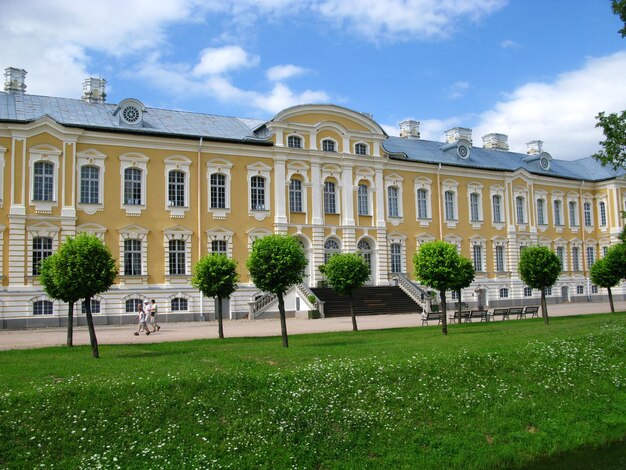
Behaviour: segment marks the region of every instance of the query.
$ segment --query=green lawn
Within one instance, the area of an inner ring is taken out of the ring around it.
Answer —
[[[235,469],[332,468],[511,468],[527,466],[531,460],[586,445],[596,445],[626,437],[626,313],[554,318],[546,328],[539,319],[450,326],[447,338],[438,327],[291,336],[289,349],[282,348],[280,338],[233,339],[122,346],[100,346],[101,359],[92,359],[89,347],[63,348],[0,352],[0,468],[231,468]]]

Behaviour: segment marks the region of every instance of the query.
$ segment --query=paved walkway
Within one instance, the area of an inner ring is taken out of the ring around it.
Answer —
[[[217,338],[217,321],[207,322],[179,322],[162,324],[161,330],[154,334],[134,336],[136,325],[125,325],[95,326],[99,345],[114,344],[138,344],[180,341],[198,339]],[[67,328],[49,328],[22,330],[0,330],[0,350],[38,348],[52,346],[62,346],[66,344]],[[278,319],[249,321],[243,320],[224,321],[224,337],[253,337],[280,336],[280,324]],[[347,317],[340,317],[314,320],[287,318],[287,330],[290,335],[352,330],[351,318]],[[420,316],[413,314],[399,314],[397,315],[377,315],[357,317],[359,330],[370,330],[421,326]],[[608,302],[548,305],[550,317],[584,314],[603,313],[610,311]],[[87,327],[74,327],[74,345],[89,345],[89,337]],[[615,302],[616,311],[626,311],[626,301]]]

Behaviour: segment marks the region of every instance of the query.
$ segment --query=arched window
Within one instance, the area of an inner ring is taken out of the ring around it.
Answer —
[[[185,240],[173,239],[169,241],[169,275],[186,275],[186,253]]]
[[[169,206],[178,207],[185,207],[185,173],[181,171],[177,170],[169,171],[168,180],[168,202]]]
[[[417,218],[424,219],[428,218],[428,203],[427,199],[428,197],[428,193],[426,189],[421,188],[417,190]]]
[[[369,215],[369,201],[368,186],[364,184],[359,184],[358,189],[357,195],[358,195],[357,199],[358,205],[358,215]]]
[[[584,216],[584,223],[586,227],[591,227],[593,224],[592,214],[591,203],[589,202],[584,202],[583,208]]]
[[[399,217],[398,194],[398,188],[395,186],[388,186],[388,217]]]
[[[603,201],[599,203],[600,224],[600,225],[604,227],[607,225],[606,205]]]
[[[324,247],[325,250],[324,255],[324,263],[327,263],[331,256],[340,252],[340,248],[339,244],[336,239],[330,238],[325,242]]]
[[[54,164],[50,162],[40,162],[42,161],[34,163],[34,178],[33,199],[36,201],[54,201]]]
[[[322,142],[322,147],[323,151],[332,152],[336,152],[336,145],[334,141],[329,139],[324,139]]]
[[[337,214],[336,199],[336,186],[334,182],[326,181],[324,184],[324,210],[326,214]]]
[[[357,143],[355,146],[355,154],[360,155],[367,155],[367,145],[363,143]]]
[[[141,205],[142,203],[141,199],[142,189],[141,187],[142,183],[142,173],[140,169],[136,168],[126,168],[124,171],[124,203],[127,205]]]
[[[100,169],[96,166],[85,165],[81,167],[80,188],[80,203],[85,204],[99,204],[99,175]]]
[[[371,274],[372,270],[372,251],[370,243],[367,240],[363,239],[358,242],[357,247],[359,254],[363,257],[367,264]]]
[[[33,315],[53,315],[53,302],[46,300],[41,300],[33,302]]]
[[[297,179],[291,179],[289,187],[289,203],[291,212],[303,212],[302,201],[302,182]]]
[[[188,300],[185,298],[180,297],[176,297],[171,299],[171,303],[170,307],[172,312],[185,311],[189,310],[188,309]]]
[[[253,176],[251,179],[251,210],[265,210],[265,178],[258,176]]]
[[[210,193],[211,195],[210,200],[211,204],[211,208],[217,208],[221,209],[226,208],[226,177],[224,174],[216,173],[212,173],[210,176]]]
[[[288,147],[293,148],[302,148],[302,138],[298,136],[289,136],[287,140],[287,143]]]
[[[133,298],[131,299],[127,299],[125,302],[125,312],[128,313],[136,313],[138,310],[139,306],[143,304],[142,300],[138,298]]]
[[[124,242],[124,275],[142,275],[141,258],[141,240],[135,239],[126,239]]]
[[[52,255],[53,249],[53,239],[49,237],[33,237],[32,254],[32,275],[37,277],[40,273],[40,267],[41,261],[48,257]]]
[[[492,198],[493,220],[493,222],[503,222],[502,211],[502,197],[499,195],[494,195]]]

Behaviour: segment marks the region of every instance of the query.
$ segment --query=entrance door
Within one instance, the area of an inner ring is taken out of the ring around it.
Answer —
[[[478,308],[481,309],[487,308],[487,293],[486,289],[482,289],[478,291]]]
[[[232,319],[230,316],[230,299],[222,299],[222,311],[223,319]],[[218,315],[218,302],[217,298],[214,299],[215,315],[215,319],[217,319]]]
[[[561,290],[562,292],[562,302],[567,303],[569,303],[570,299],[569,298],[569,287],[567,286],[562,286]]]

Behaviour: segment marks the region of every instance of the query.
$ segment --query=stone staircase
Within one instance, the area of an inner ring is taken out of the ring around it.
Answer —
[[[363,287],[354,291],[353,296],[354,311],[356,316],[367,315],[392,314],[420,313],[423,311],[422,307],[415,302],[401,289],[395,286],[379,286],[375,287]],[[318,298],[325,302],[324,307],[324,317],[332,317],[349,316],[350,314],[348,297],[336,294],[331,288],[313,288],[311,289]]]

